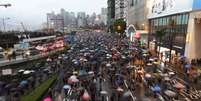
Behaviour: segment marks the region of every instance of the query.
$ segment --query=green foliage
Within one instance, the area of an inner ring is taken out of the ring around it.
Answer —
[[[21,101],[40,101],[41,99],[48,90],[53,84],[57,79],[57,75],[53,75],[52,77],[47,80],[34,90],[29,94],[21,97]]]
[[[113,26],[115,31],[119,33],[124,33],[126,29],[126,21],[125,23],[124,19],[117,19],[116,21],[115,19]]]

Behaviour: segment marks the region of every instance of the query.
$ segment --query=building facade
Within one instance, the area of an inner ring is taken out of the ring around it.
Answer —
[[[127,19],[128,28],[127,26],[127,32],[129,36],[131,41],[133,41],[136,39],[132,37],[137,33],[140,33],[141,35],[141,42],[147,44],[148,42],[148,14],[147,0],[129,0],[128,2]]]
[[[122,19],[120,18],[126,19],[127,15],[127,11],[126,13],[127,9],[128,4],[127,6],[128,2],[127,0],[115,0],[115,19]]]
[[[149,6],[149,12],[148,16],[149,22],[149,47],[154,47],[151,45],[158,46],[156,32],[157,31],[161,29],[165,29],[165,33],[162,39],[160,52],[162,54],[167,58],[171,59],[171,60],[176,56],[186,56],[189,60],[194,59],[201,58],[201,51],[200,53],[201,46],[197,44],[201,42],[198,38],[201,38],[200,32],[201,33],[200,27],[201,29],[200,22],[199,24],[201,17],[201,5],[200,1],[196,0],[185,0],[181,2],[180,0],[151,0],[148,2]]]
[[[108,0],[107,3],[108,6],[107,11],[108,9],[107,16],[107,22],[108,30],[109,32],[113,32],[113,26],[112,25],[115,18],[115,0]]]

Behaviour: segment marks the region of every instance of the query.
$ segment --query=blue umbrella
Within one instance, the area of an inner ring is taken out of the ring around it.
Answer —
[[[27,85],[28,83],[28,81],[26,80],[24,80],[20,82],[20,85]]]
[[[156,92],[160,92],[161,90],[160,86],[159,85],[155,85],[157,86],[153,87],[153,91]]]
[[[80,76],[85,75],[87,75],[87,72],[84,70],[80,70],[79,73]]]
[[[188,64],[184,66],[186,67],[184,68],[188,69],[192,67],[191,64]]]
[[[72,87],[69,85],[65,85],[64,84],[63,89],[70,89]]]

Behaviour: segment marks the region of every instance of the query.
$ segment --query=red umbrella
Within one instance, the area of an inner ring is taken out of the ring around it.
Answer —
[[[91,98],[88,92],[85,90],[84,95],[83,93],[82,99],[86,101],[90,100]]]
[[[138,33],[135,33],[133,37],[137,39],[140,39],[141,37],[141,33],[137,32]]]

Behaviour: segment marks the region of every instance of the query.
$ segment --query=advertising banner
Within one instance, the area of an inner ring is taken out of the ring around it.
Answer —
[[[193,2],[195,0],[149,0],[148,5],[149,11],[148,18],[154,18],[164,16],[170,15],[174,14],[179,13],[187,12],[192,10]],[[200,0],[196,0],[198,1]]]
[[[193,10],[201,10],[201,0],[194,0],[193,6]]]

